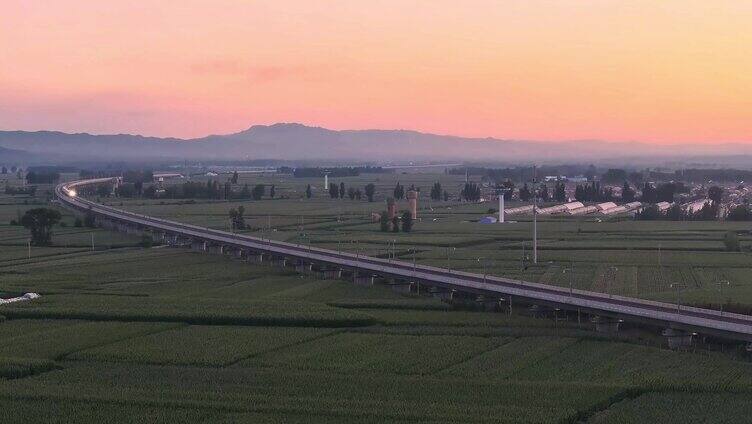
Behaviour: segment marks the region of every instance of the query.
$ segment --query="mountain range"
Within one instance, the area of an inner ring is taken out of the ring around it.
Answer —
[[[98,135],[83,133],[72,134],[52,131],[0,131],[0,162],[25,161],[79,162],[97,160],[111,161],[178,160],[273,160],[330,161],[369,163],[432,161],[456,161],[511,164],[516,163],[592,162],[659,161],[664,163],[674,161],[699,161],[707,165],[749,163],[748,155],[752,155],[752,146],[745,144],[722,144],[712,145],[688,144],[679,146],[629,142],[607,142],[592,140],[549,142],[487,138],[472,138],[424,133],[406,130],[333,130],[294,123],[280,123],[271,125],[254,125],[246,130],[231,134],[188,139],[148,137],[128,134]]]

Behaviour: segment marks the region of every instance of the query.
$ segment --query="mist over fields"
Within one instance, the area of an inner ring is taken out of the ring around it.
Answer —
[[[518,163],[591,162],[605,164],[635,164],[645,166],[680,164],[694,166],[724,166],[749,167],[752,146],[732,143],[709,145],[696,144],[676,145],[660,145],[632,142],[576,141],[548,142],[486,138],[469,138],[424,133],[406,130],[333,130],[296,124],[281,123],[272,125],[256,125],[237,133],[192,139],[163,138],[124,134],[109,135],[73,134],[50,131],[0,131],[0,159],[6,162],[75,162],[89,160],[270,160],[343,161],[369,163],[377,162],[444,161],[499,163]]]

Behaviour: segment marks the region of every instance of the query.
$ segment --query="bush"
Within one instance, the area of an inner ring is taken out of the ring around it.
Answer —
[[[88,227],[89,228],[94,228],[95,226],[95,217],[93,213],[88,211],[84,218],[83,222],[84,226]]]
[[[19,225],[17,220],[15,219],[11,219],[9,224],[12,226],[17,226]]]
[[[153,245],[153,240],[151,236],[147,234],[143,234],[140,241],[139,246],[143,247],[144,248],[151,248]]]
[[[83,226],[83,222],[80,217],[76,217],[74,223],[74,227],[81,227]]]
[[[730,231],[725,234],[724,241],[726,251],[732,252],[738,252],[740,249],[740,245],[738,237],[736,233],[732,231]]]

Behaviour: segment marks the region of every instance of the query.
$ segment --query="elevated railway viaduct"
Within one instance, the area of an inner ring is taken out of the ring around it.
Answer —
[[[370,284],[376,276],[391,281],[396,289],[429,291],[446,299],[469,299],[494,308],[504,307],[510,312],[515,304],[536,305],[566,314],[583,313],[594,318],[597,330],[608,331],[616,330],[621,322],[644,324],[663,329],[671,348],[691,343],[693,335],[699,335],[752,343],[752,316],[685,306],[681,305],[552,286],[499,277],[439,268],[398,260],[391,260],[237,234],[138,214],[99,204],[78,196],[77,192],[92,185],[113,183],[111,178],[74,181],[58,185],[55,190],[56,197],[64,206],[80,213],[91,213],[100,226],[125,232],[150,233],[155,240],[172,245],[191,247],[198,250],[232,254],[252,262],[270,261],[280,265],[294,265],[299,272],[311,272],[315,269],[327,278],[337,277],[345,273],[351,276],[356,283]]]

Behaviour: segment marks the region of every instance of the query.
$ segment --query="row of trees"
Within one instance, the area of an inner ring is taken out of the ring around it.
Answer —
[[[449,200],[449,193],[445,190],[442,189],[440,182],[436,182],[432,187],[430,193],[430,198],[433,200],[438,201],[442,200],[447,201]]]
[[[582,185],[577,185],[575,189],[575,199],[581,202],[606,202],[614,200],[613,189],[609,187],[602,188],[600,182],[591,182],[593,183]]]
[[[719,215],[719,203],[708,200],[699,210],[692,211],[683,207],[679,204],[675,203],[669,207],[666,211],[661,212],[655,204],[642,208],[634,217],[639,220],[657,220],[688,221],[692,220],[701,221],[710,221],[718,219]]]
[[[401,231],[406,233],[411,232],[413,224],[413,218],[410,211],[404,211],[401,217],[395,216],[390,219],[388,215],[387,211],[382,211],[380,218],[380,230],[383,232],[400,232],[400,228],[401,226]]]
[[[537,195],[538,199],[544,202],[551,200],[562,202],[566,202],[567,198],[564,183],[556,183],[552,194],[549,194],[548,186],[545,184],[540,184],[537,191]],[[536,195],[528,186],[526,182],[517,194],[521,201],[530,201]]]
[[[121,183],[114,192],[119,197],[124,197],[128,198],[142,196],[147,198],[196,199],[218,199],[237,200],[246,199],[261,200],[266,194],[267,185],[257,184],[251,188],[247,183],[239,190],[235,190],[229,180],[221,185],[218,181],[210,180],[205,183],[189,181],[179,185],[166,186],[163,191],[159,191],[155,185],[150,185],[144,189],[142,182],[138,181],[134,183]],[[104,197],[110,194],[111,188],[101,184],[97,189],[97,195]],[[269,190],[269,197],[273,199],[276,195],[275,185],[270,185]]]
[[[364,194],[370,203],[372,202],[375,195],[375,184],[367,184],[362,192],[360,188],[349,187],[346,191],[344,182],[338,185],[334,183],[330,183],[328,190],[331,199],[344,199],[346,194],[350,200],[361,200]],[[313,195],[312,185],[308,184],[305,191],[306,198],[310,199]]]

